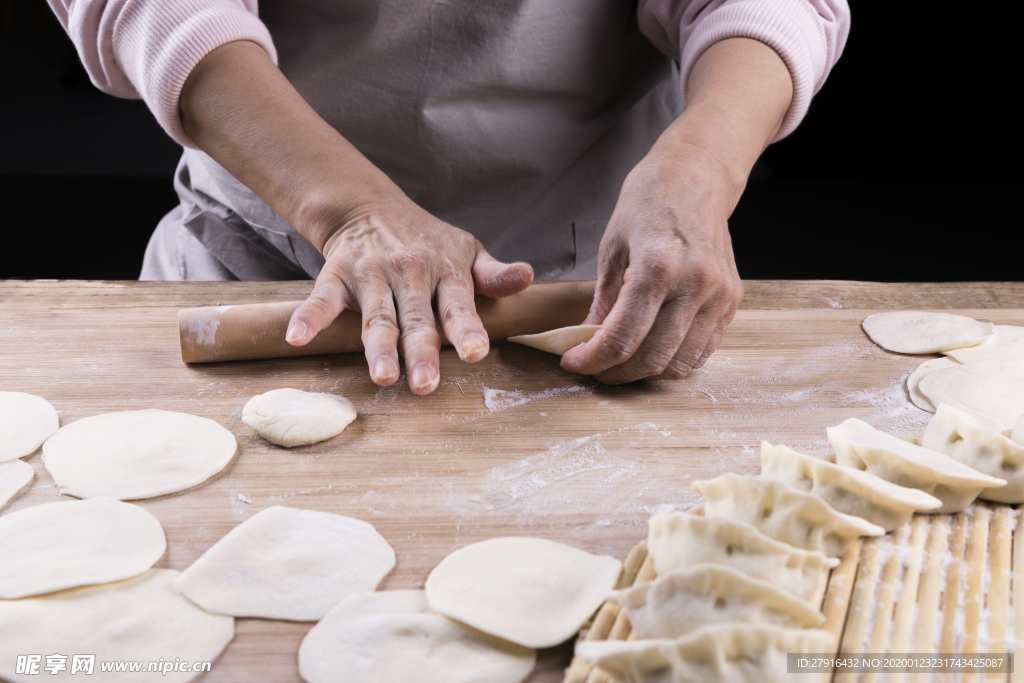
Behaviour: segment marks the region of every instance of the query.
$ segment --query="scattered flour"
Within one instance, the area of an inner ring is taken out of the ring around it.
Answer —
[[[485,407],[491,413],[526,404],[531,402],[556,396],[561,396],[573,394],[579,394],[584,395],[593,393],[593,387],[580,385],[571,385],[566,387],[559,387],[545,390],[540,392],[529,394],[516,390],[503,390],[484,387],[482,391]]]

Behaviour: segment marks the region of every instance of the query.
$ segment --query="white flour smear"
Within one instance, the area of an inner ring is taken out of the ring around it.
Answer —
[[[558,387],[530,394],[517,390],[502,390],[483,387],[482,392],[485,407],[491,413],[526,404],[531,402],[556,396],[575,394],[585,395],[593,393],[593,387],[580,385],[571,385],[566,387]]]
[[[647,520],[636,515],[636,510],[652,505],[667,509],[685,508],[694,502],[696,495],[689,490],[689,480],[679,482],[678,486],[666,485],[664,472],[649,472],[650,460],[635,459],[630,455],[643,453],[643,448],[630,444],[625,449],[620,437],[615,439],[614,445],[603,443],[625,432],[658,434],[657,425],[647,422],[602,433],[556,442],[545,451],[482,472],[478,491],[470,494],[464,481],[449,481],[449,505],[471,519],[483,512],[507,515],[525,528],[537,525],[572,523],[568,518],[581,513],[590,516],[597,506],[603,516],[590,524],[596,528],[626,524],[639,529]],[[657,491],[657,499],[651,500],[652,491]]]
[[[853,402],[869,404],[877,409],[877,413],[865,421],[893,435],[906,440],[920,438],[933,415],[920,409],[911,402],[906,387],[906,381],[915,368],[910,368],[889,387],[879,390],[866,390],[849,393],[848,398]]]
[[[845,342],[817,347],[801,352],[795,362],[781,356],[750,360],[742,354],[712,357],[703,370],[694,372],[684,385],[696,397],[702,396],[718,403],[706,409],[719,421],[733,413],[742,413],[748,431],[757,431],[757,441],[764,439],[774,442],[793,427],[820,421],[820,430],[812,443],[786,444],[810,454],[825,455],[832,451],[824,430],[849,417],[859,417],[876,427],[903,439],[920,438],[931,415],[911,404],[905,385],[907,378],[919,362],[890,355],[879,358],[876,348],[866,340],[862,342]],[[873,374],[882,376],[893,373],[893,382],[882,388],[865,388],[864,365],[872,366]]]

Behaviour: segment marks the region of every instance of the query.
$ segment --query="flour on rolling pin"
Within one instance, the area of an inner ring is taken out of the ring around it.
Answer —
[[[220,320],[206,319],[200,318],[189,323],[189,333],[195,336],[196,343],[200,345],[216,345],[216,332],[220,324]]]

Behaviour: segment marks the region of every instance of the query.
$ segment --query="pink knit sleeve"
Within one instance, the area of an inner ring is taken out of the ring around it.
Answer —
[[[806,114],[812,97],[821,88],[844,48],[850,28],[850,11],[846,0],[640,0],[638,19],[641,30],[661,51],[680,62],[684,98],[686,90],[686,80],[695,62],[710,45],[727,38],[744,37],[761,41],[774,49],[787,65],[792,77],[794,88],[793,100],[776,140],[783,138],[794,130]]]
[[[269,32],[257,15],[257,0],[48,0],[57,17],[68,32],[92,81],[99,89],[119,97],[143,99],[166,131],[178,142],[188,147],[196,147],[182,127],[178,107],[179,97],[186,78],[199,61],[216,47],[235,40],[250,40],[262,46],[276,63],[276,52]]]

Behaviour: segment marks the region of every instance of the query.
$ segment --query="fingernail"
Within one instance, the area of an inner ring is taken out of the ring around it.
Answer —
[[[395,362],[389,357],[385,356],[380,358],[375,362],[373,374],[375,379],[380,380],[391,380],[398,377],[399,372]]]
[[[487,351],[489,347],[488,340],[480,334],[474,333],[464,338],[460,351],[460,357],[465,360],[468,359],[476,360],[483,356]]]
[[[437,385],[439,378],[437,372],[429,363],[424,362],[417,365],[413,370],[410,376],[410,385],[414,390],[433,389]]]
[[[305,339],[308,327],[302,321],[298,321],[291,324],[288,329],[286,335],[286,342],[293,344],[297,342],[301,342]]]

